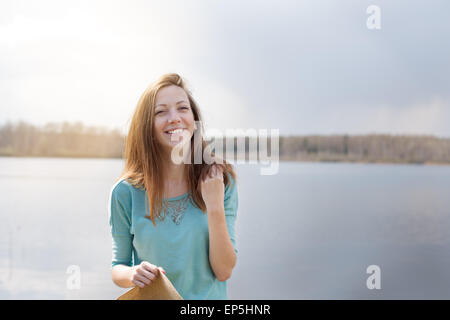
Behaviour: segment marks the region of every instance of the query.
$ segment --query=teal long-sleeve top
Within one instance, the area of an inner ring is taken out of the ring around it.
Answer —
[[[156,226],[144,216],[148,215],[146,208],[147,191],[137,188],[123,179],[115,183],[111,189],[109,205],[109,223],[111,228],[112,244],[112,267],[119,264],[130,266],[137,265],[144,261],[163,267],[167,276],[182,297],[187,300],[227,299],[227,281],[218,281],[214,274],[209,262],[209,234],[207,214],[195,206],[189,192],[180,196],[166,199],[168,204],[165,208],[165,216],[162,220],[156,219]],[[230,182],[225,188],[224,201],[225,217],[229,236],[237,255],[235,231],[235,224],[238,206],[238,194],[236,184],[233,178],[229,174]]]

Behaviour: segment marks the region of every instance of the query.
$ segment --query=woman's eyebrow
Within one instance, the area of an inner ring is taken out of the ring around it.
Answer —
[[[188,101],[182,100],[180,101],[179,101],[175,104],[179,104],[185,102],[186,102]],[[158,104],[155,106],[168,106],[165,104]]]

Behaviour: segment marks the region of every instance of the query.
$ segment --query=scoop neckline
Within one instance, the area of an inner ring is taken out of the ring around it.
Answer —
[[[167,198],[162,198],[165,200],[169,201],[173,201],[178,200],[185,197],[191,193],[189,192],[187,192],[183,194],[175,197]]]

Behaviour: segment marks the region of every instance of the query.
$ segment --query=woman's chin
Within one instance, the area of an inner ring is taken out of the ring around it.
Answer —
[[[171,153],[177,146],[181,147],[181,140],[180,142],[172,141],[165,141],[162,145],[162,146],[167,152]]]

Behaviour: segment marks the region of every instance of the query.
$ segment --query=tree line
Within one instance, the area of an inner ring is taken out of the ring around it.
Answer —
[[[410,163],[433,163],[450,164],[450,138],[440,138],[429,135],[406,135],[369,134],[365,135],[318,135],[296,136],[280,136],[279,141],[279,150],[280,160],[297,161],[332,161]],[[79,122],[75,123],[49,123],[40,127],[22,121],[14,123],[9,122],[0,126],[0,156],[57,157],[88,157],[121,158],[123,154],[126,137],[117,129],[110,129],[86,126]],[[249,137],[245,137],[247,153],[248,153]],[[268,149],[270,150],[270,139]]]
[[[75,123],[49,123],[40,127],[22,121],[17,123],[12,123],[8,122],[0,127],[0,156],[18,156],[41,157],[91,157],[118,158],[122,156],[122,151],[125,144],[124,136],[116,129],[110,130],[99,127],[92,127],[86,126],[79,122]]]
[[[368,162],[411,163],[423,163],[450,164],[450,138],[440,138],[429,135],[400,135],[378,134],[370,134],[366,135],[337,135],[319,136],[321,135],[280,137],[280,158],[284,160],[319,161],[335,161]]]

